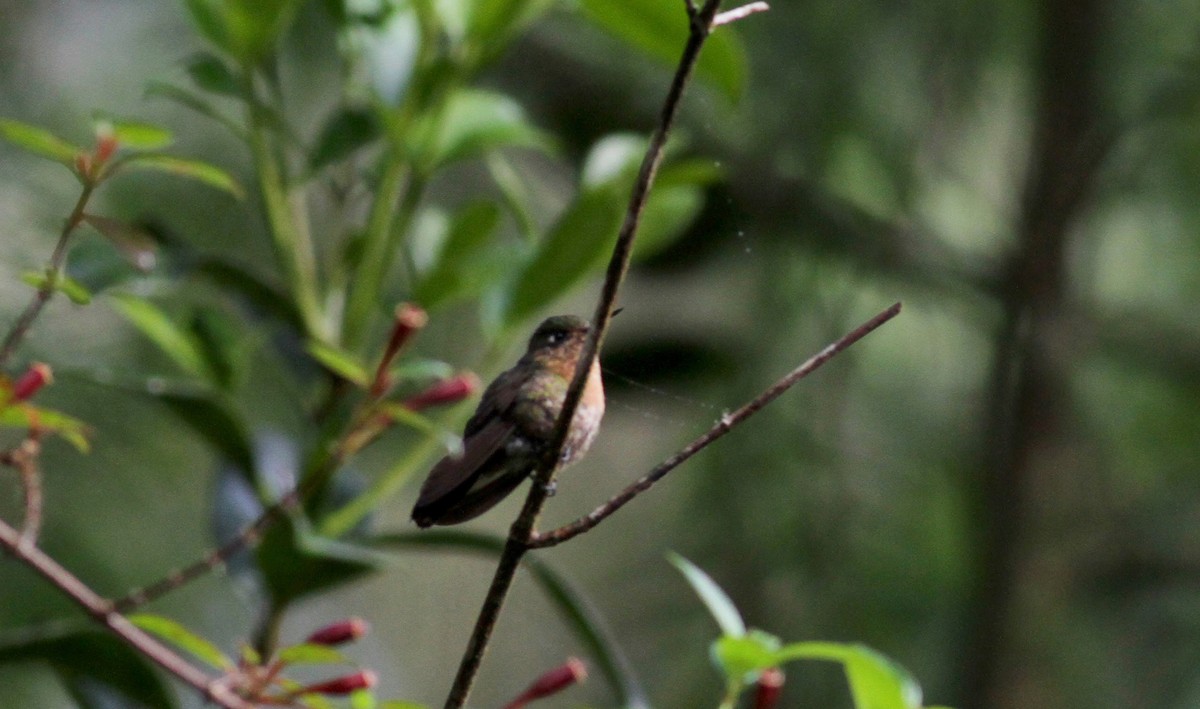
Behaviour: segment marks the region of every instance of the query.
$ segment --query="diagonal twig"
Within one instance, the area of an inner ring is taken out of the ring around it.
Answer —
[[[528,549],[535,525],[547,498],[574,413],[580,401],[587,376],[603,342],[613,311],[618,291],[627,271],[641,216],[657,171],[662,161],[667,138],[674,123],[682,97],[705,41],[710,32],[721,0],[706,0],[700,8],[691,0],[685,0],[689,22],[689,35],[661,110],[658,123],[651,137],[629,200],[627,210],[611,256],[589,334],[585,341],[551,438],[534,473],[531,487],[522,510],[512,526],[505,546],[445,704],[446,709],[458,709],[466,703],[504,602],[522,557]]]
[[[133,624],[123,615],[113,610],[108,602],[36,546],[26,541],[16,529],[0,520],[0,547],[12,557],[30,567],[66,595],[89,615],[142,654],[171,674],[196,689],[208,700],[227,709],[253,709],[253,705],[239,696],[219,678],[212,677],[188,662],[173,650]]]
[[[780,379],[755,398],[731,414],[724,415],[714,426],[649,472],[585,516],[554,530],[533,534],[528,541],[527,548],[542,548],[558,545],[590,530],[701,450],[717,440],[766,406],[787,390],[841,352],[898,314],[901,309],[901,303],[896,303],[831,344]]]

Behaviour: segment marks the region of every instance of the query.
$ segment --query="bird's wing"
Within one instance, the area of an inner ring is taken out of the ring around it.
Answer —
[[[476,473],[496,454],[503,454],[503,449],[513,430],[512,424],[500,418],[495,418],[464,440],[464,449],[461,456],[447,455],[436,464],[423,484],[414,509],[414,519],[420,510],[437,507],[439,502],[466,492],[465,486],[470,486]]]

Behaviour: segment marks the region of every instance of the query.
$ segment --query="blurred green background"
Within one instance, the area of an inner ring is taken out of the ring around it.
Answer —
[[[928,701],[968,708],[1191,707],[1200,702],[1200,316],[1200,8],[1195,3],[1080,0],[984,3],[780,2],[736,26],[748,68],[736,102],[712,82],[695,84],[681,112],[682,151],[721,168],[698,217],[676,242],[634,266],[606,349],[610,410],[593,453],[561,480],[543,525],[575,519],[860,321],[900,299],[905,312],[584,538],[540,554],[582,588],[627,655],[656,707],[715,706],[721,687],[706,650],[717,629],[663,554],[675,549],[706,569],[730,594],[751,624],[787,638],[864,642],[895,659],[920,679]],[[51,362],[59,379],[42,400],[94,425],[94,451],[83,457],[59,442],[47,446],[45,548],[105,595],[151,580],[208,548],[217,454],[154,401],[111,384],[168,369],[161,356],[102,301],[82,308],[56,299],[17,359]],[[214,124],[167,102],[142,98],[147,81],[180,79],[182,59],[201,47],[182,4],[142,0],[0,0],[0,115],[46,126],[83,143],[93,110],[166,124],[179,136],[178,152],[214,162],[253,183],[244,151]],[[667,64],[631,50],[563,4],[534,24],[482,78],[483,86],[512,95],[560,145],[555,157],[516,154],[545,203],[561,203],[583,156],[600,135],[651,128],[670,72]],[[440,704],[492,571],[490,559],[404,552],[377,574],[297,606],[284,621],[285,640],[346,614],[368,617],[375,630],[350,653],[382,675],[382,695]],[[258,207],[182,181],[134,176],[104,188],[97,210],[150,223],[195,251],[271,261]],[[30,295],[19,274],[42,265],[78,189],[64,170],[0,144],[0,229],[6,248],[0,287],[4,323],[12,320]],[[497,707],[542,671],[583,650],[530,579],[520,576],[471,703]],[[320,4],[303,4],[284,46],[289,108],[299,131],[311,136],[340,84],[329,15]],[[256,595],[224,576],[193,584],[153,606],[229,648],[253,634]],[[249,374],[237,397],[258,430],[296,436],[303,428],[296,393],[258,343],[246,353]],[[0,646],[19,642],[24,627],[74,614],[62,599],[15,562],[0,561]],[[469,301],[436,312],[414,351],[467,369],[485,362],[478,308]],[[72,706],[45,662],[0,664],[0,707]],[[833,665],[789,666],[785,707],[848,707],[843,680]],[[428,199],[461,200],[481,179],[470,163],[443,179]],[[353,464],[366,476],[406,450],[412,436],[393,435]],[[377,530],[406,530],[415,480],[373,520]],[[597,678],[546,706],[613,705],[612,693]],[[591,314],[598,277],[545,310]],[[511,499],[475,527],[501,534],[520,503]],[[0,478],[0,512],[9,520],[20,511],[16,482]],[[79,248],[105,248],[93,234]]]

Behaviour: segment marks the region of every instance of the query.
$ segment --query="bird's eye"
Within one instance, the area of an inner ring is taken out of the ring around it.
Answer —
[[[565,333],[558,331],[547,333],[546,338],[547,344],[552,345],[560,344],[565,338]]]

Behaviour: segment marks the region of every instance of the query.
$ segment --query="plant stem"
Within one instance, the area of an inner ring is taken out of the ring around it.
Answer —
[[[262,197],[270,234],[276,255],[306,329],[306,334],[324,338],[328,336],[318,296],[318,277],[315,253],[308,227],[307,214],[302,211],[303,199],[297,199],[294,204],[279,159],[272,150],[261,115],[264,110],[259,104],[253,88],[253,70],[247,67],[244,78],[248,128],[247,134]]]
[[[30,330],[44,307],[52,297],[65,264],[70,237],[82,221],[86,206],[97,185],[90,178],[84,177],[83,187],[74,207],[65,221],[58,240],[46,268],[46,278],[20,316],[9,331],[0,347],[0,370],[6,366],[19,345]]]

